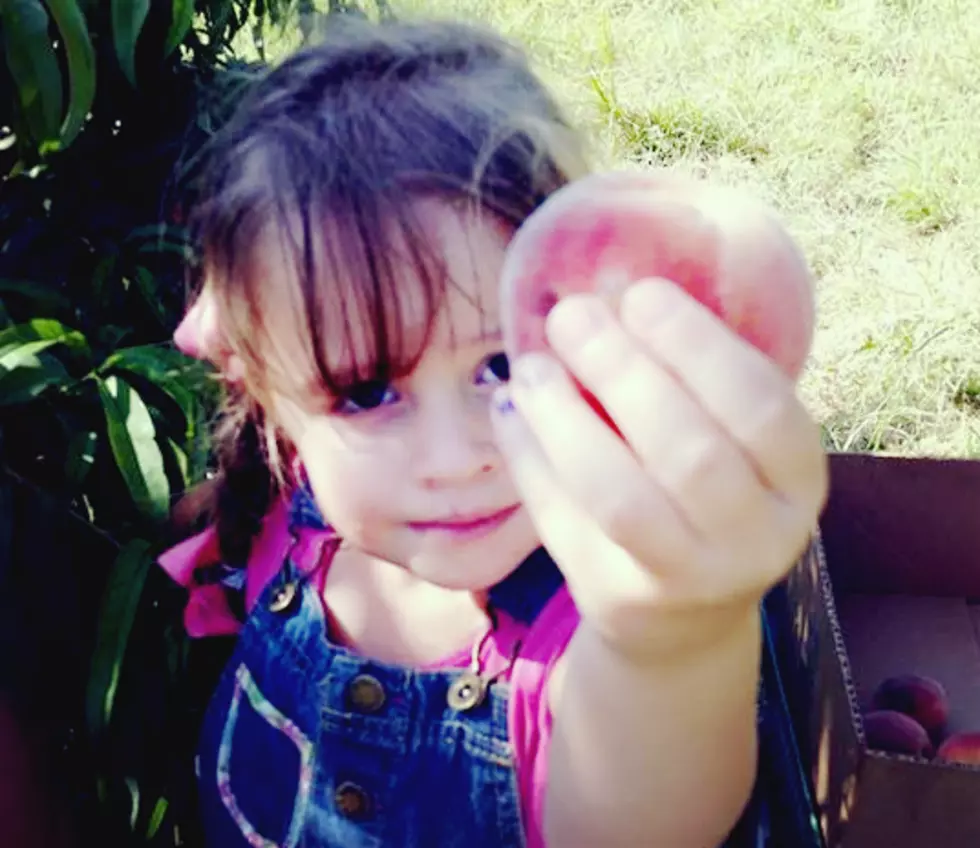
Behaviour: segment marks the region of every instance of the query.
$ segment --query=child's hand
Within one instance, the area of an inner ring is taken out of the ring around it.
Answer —
[[[634,284],[622,295],[618,317],[595,295],[566,297],[548,316],[548,338],[555,354],[529,353],[515,361],[509,391],[517,411],[497,416],[499,441],[542,541],[564,573],[583,620],[619,651],[643,654],[695,649],[722,635],[790,569],[816,525],[827,491],[827,469],[818,429],[798,400],[793,382],[766,357],[734,333],[704,307],[669,282],[654,280]],[[598,399],[626,438],[624,443],[600,418],[577,391],[569,372]]]

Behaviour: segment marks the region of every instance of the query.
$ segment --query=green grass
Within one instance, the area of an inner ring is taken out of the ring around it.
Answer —
[[[824,427],[827,443],[833,449],[932,455],[980,456],[980,16],[970,0],[395,0],[399,13],[449,15],[488,21],[528,46],[543,76],[594,142],[598,167],[626,163],[669,167],[746,188],[776,206],[804,249],[817,275],[819,323],[812,359],[800,387],[806,404]]]

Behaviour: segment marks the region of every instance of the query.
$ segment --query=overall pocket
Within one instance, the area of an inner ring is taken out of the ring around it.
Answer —
[[[314,745],[308,737],[262,693],[246,665],[240,664],[235,671],[234,686],[221,735],[217,759],[217,785],[221,801],[248,844],[257,848],[293,848],[298,844],[311,791],[314,762]]]

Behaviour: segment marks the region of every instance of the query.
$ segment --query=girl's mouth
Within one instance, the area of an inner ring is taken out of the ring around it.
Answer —
[[[457,539],[470,539],[486,535],[501,526],[521,507],[517,504],[495,512],[475,514],[455,515],[439,520],[420,522],[409,522],[409,527],[418,532],[430,534],[436,534]]]

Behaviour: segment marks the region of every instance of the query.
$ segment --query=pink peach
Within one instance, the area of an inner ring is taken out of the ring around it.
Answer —
[[[949,701],[945,688],[936,680],[927,676],[909,673],[890,677],[882,681],[876,689],[872,698],[872,708],[876,710],[893,710],[910,716],[923,726],[933,740],[938,742],[944,732],[949,716],[950,708]]]
[[[927,732],[920,724],[905,714],[888,710],[876,710],[863,715],[863,726],[867,748],[887,752],[904,754],[926,758],[931,758],[935,751]]]
[[[941,745],[937,753],[937,758],[946,762],[953,762],[972,765],[980,765],[980,731],[965,731],[949,735]]]
[[[545,319],[552,306],[568,293],[601,291],[613,298],[628,284],[646,278],[664,278],[679,285],[780,366],[791,378],[798,378],[809,354],[814,331],[815,313],[812,275],[800,250],[778,218],[764,205],[739,191],[665,172],[617,172],[594,174],[572,182],[551,196],[518,230],[508,248],[502,272],[502,296],[505,345],[510,355],[546,347]]]

